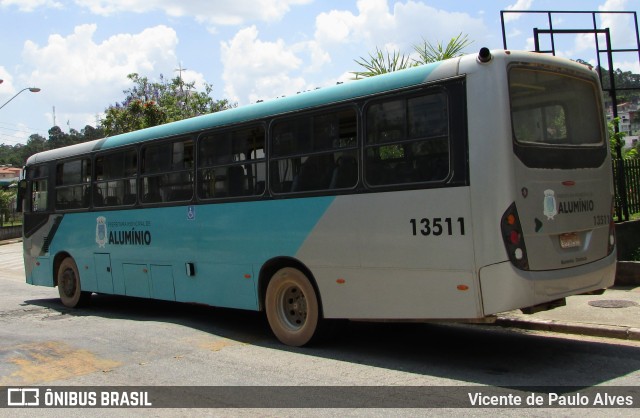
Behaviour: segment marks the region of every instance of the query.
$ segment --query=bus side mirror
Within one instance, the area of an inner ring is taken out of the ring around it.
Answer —
[[[26,194],[27,186],[27,180],[23,179],[18,182],[18,186],[16,204],[16,211],[19,212],[23,212],[23,200]]]

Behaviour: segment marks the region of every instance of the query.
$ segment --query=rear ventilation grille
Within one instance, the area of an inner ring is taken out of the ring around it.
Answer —
[[[42,248],[42,253],[46,254],[47,253],[49,252],[49,248],[51,240],[49,235],[48,235],[44,237],[44,240]]]

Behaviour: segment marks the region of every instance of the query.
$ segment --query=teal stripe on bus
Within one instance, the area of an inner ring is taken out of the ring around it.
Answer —
[[[91,252],[104,252],[125,253],[128,258],[171,260],[179,254],[179,258],[184,258],[182,252],[197,253],[203,257],[218,257],[227,259],[233,254],[234,261],[243,262],[265,261],[271,257],[283,255],[294,256],[335,198],[333,196],[298,199],[287,199],[188,206],[181,206],[70,214],[66,214],[55,240],[51,247],[52,252],[69,248],[83,248]],[[119,242],[124,232],[146,232],[150,233],[151,245],[138,245]],[[107,241],[102,249],[97,242],[97,217],[104,217],[107,228]],[[151,254],[135,254],[146,250],[152,250]],[[195,218],[190,220],[190,207]],[[109,237],[117,243],[108,243]]]

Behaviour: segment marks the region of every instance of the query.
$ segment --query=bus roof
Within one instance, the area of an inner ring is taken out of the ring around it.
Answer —
[[[281,115],[294,111],[310,109],[334,103],[338,103],[417,85],[433,80],[443,79],[456,76],[461,72],[468,72],[476,59],[476,55],[469,54],[465,56],[366,78],[337,85],[304,92],[291,96],[270,100],[165,124],[114,136],[39,153],[32,156],[26,161],[28,165],[85,154],[95,151],[111,149],[147,141],[195,133],[219,127]],[[536,62],[553,64],[558,62],[559,58],[531,52],[498,50],[490,52],[494,58],[505,59],[509,56],[511,61],[524,59],[528,60],[535,56]],[[587,72],[586,67],[568,60],[562,59],[565,66],[573,66],[577,71]]]
[[[110,149],[155,139],[177,136],[237,123],[247,122],[261,118],[279,115],[298,110],[310,109],[328,104],[341,102],[420,84],[431,79],[455,76],[457,71],[456,59],[444,61],[416,67],[328,87],[320,88],[290,96],[257,103],[178,121],[110,137],[43,152],[31,156],[27,161],[28,165],[84,154],[93,151]],[[438,76],[432,74],[437,69]]]

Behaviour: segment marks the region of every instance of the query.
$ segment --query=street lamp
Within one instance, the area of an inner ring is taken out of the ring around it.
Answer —
[[[33,93],[36,93],[41,91],[41,89],[36,87],[28,87],[21,90],[1,106],[0,105],[0,109],[1,109],[14,99],[16,97],[23,92],[27,90],[28,90]]]

